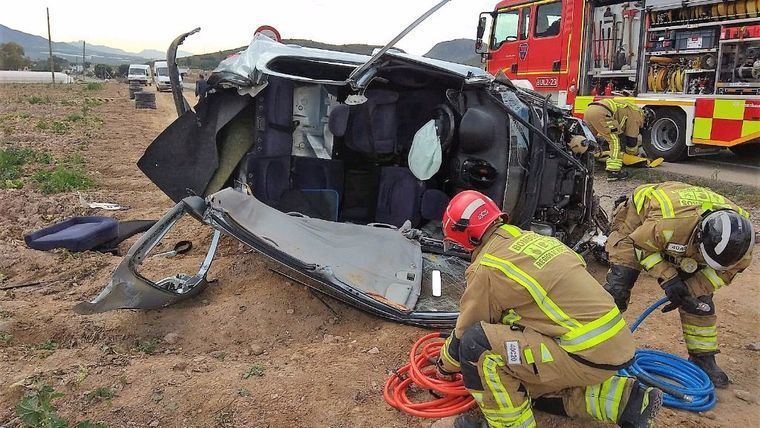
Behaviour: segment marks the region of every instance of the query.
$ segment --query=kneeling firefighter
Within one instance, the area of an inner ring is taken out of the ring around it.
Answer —
[[[679,309],[683,333],[690,360],[702,368],[718,388],[727,388],[729,378],[714,360],[718,352],[717,325],[713,293],[729,283],[750,264],[755,235],[748,213],[724,197],[706,188],[678,182],[666,182],[661,184],[649,184],[640,186],[616,208],[613,217],[612,231],[606,245],[611,265],[604,288],[613,296],[618,307],[623,311],[627,309],[632,289],[642,269],[656,278],[671,302],[662,312]]]
[[[609,152],[606,161],[607,181],[617,181],[627,178],[627,174],[622,170],[623,164],[623,149],[621,139],[624,146],[625,153],[632,156],[637,156],[639,151],[639,138],[642,128],[648,127],[654,114],[648,109],[643,109],[630,102],[610,98],[590,103],[584,114],[584,120],[594,135],[607,141],[609,145]]]
[[[505,224],[507,217],[491,199],[476,191],[464,191],[452,199],[444,215],[443,224],[446,247],[454,243],[473,253],[473,262],[466,272],[467,286],[460,303],[460,313],[454,330],[444,343],[437,366],[440,379],[451,379],[454,373],[461,372],[464,384],[479,405],[489,427],[535,427],[533,407],[555,414],[611,422],[628,427],[647,427],[654,419],[662,403],[662,391],[639,383],[635,378],[616,376],[616,371],[632,362],[635,347],[632,335],[611,297],[587,271],[582,258],[558,240]],[[483,421],[473,421],[461,414],[455,421],[455,427],[481,426]]]

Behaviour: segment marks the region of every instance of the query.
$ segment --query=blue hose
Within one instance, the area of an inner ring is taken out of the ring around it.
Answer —
[[[625,369],[620,370],[619,374],[627,376],[635,376],[641,383],[659,388],[664,392],[664,405],[668,407],[695,412],[703,412],[711,409],[715,406],[717,401],[714,386],[708,376],[699,367],[687,360],[668,353],[656,350],[644,350],[640,349],[636,351],[633,364]],[[653,304],[638,317],[631,327],[632,333],[656,309],[668,302],[668,298],[664,297]]]

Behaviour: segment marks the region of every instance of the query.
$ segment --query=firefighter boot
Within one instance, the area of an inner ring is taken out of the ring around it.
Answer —
[[[636,380],[625,408],[619,418],[617,422],[620,427],[627,428],[646,428],[654,426],[655,419],[662,405],[663,399],[663,394],[660,389],[653,387],[648,387]]]
[[[640,273],[638,270],[619,265],[612,265],[609,270],[606,278],[606,282],[604,288],[614,299],[616,306],[624,313],[627,309],[630,297],[631,291]]]
[[[716,388],[726,389],[730,381],[727,375],[717,364],[715,360],[715,353],[705,353],[695,354],[689,353],[689,361],[695,364],[705,372],[711,380]]]
[[[625,171],[621,170],[613,171],[608,170],[606,171],[607,175],[607,178],[606,178],[608,182],[613,182],[625,180],[629,177],[629,174]]]

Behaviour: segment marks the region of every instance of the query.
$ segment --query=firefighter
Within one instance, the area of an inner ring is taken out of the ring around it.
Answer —
[[[642,269],[656,278],[670,300],[663,312],[679,309],[683,333],[690,360],[702,368],[718,388],[726,388],[729,382],[728,376],[716,363],[714,355],[718,353],[717,328],[713,292],[732,282],[736,275],[750,265],[755,235],[747,212],[724,197],[706,188],[678,182],[642,185],[615,209],[612,230],[606,245],[611,265],[604,288],[612,295],[622,312],[627,309],[631,291]]]
[[[544,236],[506,224],[507,217],[491,199],[476,191],[463,191],[452,199],[443,217],[444,246],[448,248],[454,243],[472,253],[473,262],[466,272],[467,286],[460,303],[460,313],[455,328],[444,344],[437,365],[438,378],[450,379],[460,371],[466,387],[479,405],[489,427],[535,427],[533,408],[576,418],[612,422],[621,426],[647,427],[654,419],[662,403],[662,391],[640,384],[635,378],[616,376],[616,371],[632,363],[635,348],[633,338],[612,298],[586,270],[583,259],[555,238]],[[461,414],[455,421],[455,427],[480,426],[483,421],[473,421]]]
[[[639,137],[642,129],[648,124],[651,111],[643,109],[630,102],[610,98],[590,103],[584,115],[584,120],[595,135],[607,141],[609,145],[609,154],[606,160],[607,181],[617,181],[625,179],[628,175],[622,170],[623,162],[623,150],[630,155],[637,156],[639,151]],[[625,147],[621,145],[621,140]]]

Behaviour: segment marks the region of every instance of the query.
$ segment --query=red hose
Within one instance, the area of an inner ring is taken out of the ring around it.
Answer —
[[[424,418],[442,418],[463,413],[475,407],[476,403],[464,386],[461,375],[457,374],[454,381],[445,381],[437,379],[435,365],[439,355],[443,342],[439,333],[431,333],[421,338],[412,346],[409,357],[410,362],[397,370],[395,374],[389,377],[384,386],[383,395],[386,402],[393,407],[411,415]],[[432,400],[423,402],[414,402],[410,400],[407,393],[411,387],[430,391],[436,398]]]

